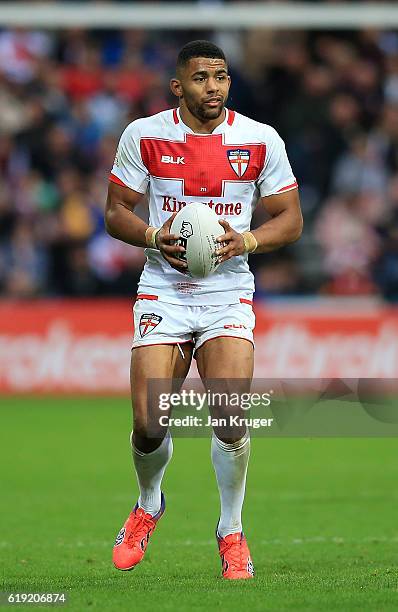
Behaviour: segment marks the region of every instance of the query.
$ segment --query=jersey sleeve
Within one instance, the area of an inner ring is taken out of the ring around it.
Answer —
[[[272,136],[266,139],[267,146],[265,163],[262,171],[259,176],[257,183],[262,197],[272,195],[293,189],[297,187],[297,182],[290,165],[283,140],[273,128],[272,130]]]
[[[140,136],[137,128],[133,122],[124,131],[121,136],[118,146],[113,166],[109,178],[110,181],[126,186],[140,193],[145,193],[147,189],[149,181],[149,173],[141,158],[139,142]]]

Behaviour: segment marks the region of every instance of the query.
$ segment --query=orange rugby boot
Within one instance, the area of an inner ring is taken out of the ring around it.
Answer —
[[[123,571],[132,570],[143,558],[151,535],[155,529],[158,521],[164,513],[165,507],[165,499],[162,492],[161,499],[161,507],[158,513],[153,516],[138,506],[138,502],[118,534],[113,549],[113,563],[116,568]]]
[[[254,577],[254,569],[246,539],[243,532],[229,534],[223,538],[216,532],[220,556],[222,563],[222,574],[223,578],[231,580],[240,579],[249,579]]]

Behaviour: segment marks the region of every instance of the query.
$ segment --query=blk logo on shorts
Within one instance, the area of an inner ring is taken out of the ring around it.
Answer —
[[[245,149],[237,149],[233,150],[228,150],[227,154],[229,162],[232,168],[240,179],[245,173],[248,167],[250,159],[250,151]]]
[[[139,326],[140,335],[143,337],[150,333],[162,320],[162,317],[153,313],[145,314],[141,315]]]
[[[243,324],[225,324],[224,327],[226,329],[247,329],[247,327]]]

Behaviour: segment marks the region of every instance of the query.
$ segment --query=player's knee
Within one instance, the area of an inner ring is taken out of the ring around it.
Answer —
[[[148,439],[152,437],[154,437],[155,431],[151,430],[151,429],[147,422],[141,421],[138,419],[134,419],[133,425],[133,429],[134,437],[138,437],[141,439]]]
[[[162,442],[167,432],[158,432],[156,436],[152,435],[148,435],[149,432],[145,429],[134,429],[132,433],[130,438],[132,446],[138,450],[144,453],[148,453],[152,452],[158,448]]]
[[[147,448],[151,447],[155,448],[160,445],[161,442],[167,433],[167,427],[161,425],[158,418],[152,417],[139,411],[134,414],[133,425],[133,438],[138,444],[137,449],[141,446]],[[143,452],[151,452],[142,448]]]

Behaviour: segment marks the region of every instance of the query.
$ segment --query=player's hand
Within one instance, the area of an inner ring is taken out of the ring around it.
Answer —
[[[220,246],[216,251],[216,254],[219,260],[219,263],[225,262],[235,256],[243,254],[246,251],[242,234],[234,230],[226,220],[219,220],[219,224],[224,228],[225,234],[217,238],[217,242],[222,243],[228,243],[224,246]]]
[[[185,273],[187,272],[187,264],[181,260],[177,259],[176,254],[185,252],[185,248],[175,243],[179,240],[179,236],[175,234],[171,234],[170,231],[171,225],[177,213],[174,213],[163,225],[156,236],[156,243],[163,257],[170,265],[172,267],[180,272]]]

